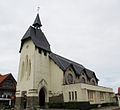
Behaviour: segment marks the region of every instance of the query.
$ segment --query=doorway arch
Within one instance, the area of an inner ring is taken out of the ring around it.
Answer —
[[[39,103],[40,107],[45,107],[45,103],[46,93],[45,88],[41,88],[39,94]]]

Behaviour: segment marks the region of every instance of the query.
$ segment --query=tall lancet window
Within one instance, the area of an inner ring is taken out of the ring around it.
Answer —
[[[31,72],[31,60],[29,60],[28,65],[28,69],[27,80],[30,76]]]
[[[23,79],[25,70],[24,66],[24,62],[23,60],[21,67],[21,71],[20,80],[22,80]]]
[[[26,72],[28,72],[28,55],[26,55],[26,63],[25,61],[26,65]]]

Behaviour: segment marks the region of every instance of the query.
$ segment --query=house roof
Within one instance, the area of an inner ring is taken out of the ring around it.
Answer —
[[[44,34],[40,28],[37,28],[41,26],[42,26],[39,18],[39,17],[38,13],[37,16],[33,25],[34,26],[30,26],[25,34],[21,40],[21,45],[19,53],[20,52],[21,52],[24,42],[28,39],[31,38],[31,39],[37,48],[38,47],[40,49],[42,49],[46,51],[51,52],[50,45]]]
[[[0,75],[0,83],[1,83],[12,73],[9,73],[5,75]]]
[[[7,73],[9,74],[1,75],[0,73],[0,83],[2,83],[8,76],[12,76],[12,77],[15,82],[16,83],[17,83],[15,79],[14,78],[11,73]]]
[[[90,77],[90,80],[93,76],[94,75],[97,80],[98,80],[94,72],[90,70],[85,68],[84,66],[73,61],[69,60],[54,53],[50,53],[50,58],[64,71],[66,71],[67,68],[72,65],[75,71],[76,75],[80,76],[78,75],[80,75],[82,71],[86,71],[85,72],[89,79]]]

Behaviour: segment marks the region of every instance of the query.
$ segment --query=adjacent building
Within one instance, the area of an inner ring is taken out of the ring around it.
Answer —
[[[9,74],[1,75],[0,73],[0,106],[3,105],[11,107],[13,107],[15,103],[15,99],[16,85],[17,82],[16,81],[10,72]]]
[[[56,54],[51,51],[50,45],[44,34],[41,29],[42,25],[38,13],[37,16],[32,26],[29,27],[29,28],[23,37],[21,41],[20,55],[21,53],[20,59],[18,77],[17,89],[16,94],[16,109],[20,110],[24,108],[28,109],[32,107],[38,108],[41,107],[48,107],[55,108],[53,107],[72,108],[79,108],[88,109],[90,105],[95,105],[112,103],[113,91],[113,89],[104,87],[98,86],[98,82],[99,80],[96,75],[95,72],[78,63],[75,62]]]

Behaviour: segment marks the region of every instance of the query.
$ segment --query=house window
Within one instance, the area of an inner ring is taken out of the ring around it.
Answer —
[[[69,92],[69,100],[71,100],[71,92]]]
[[[5,86],[10,87],[12,87],[12,82],[8,81],[6,81],[5,84]]]
[[[75,91],[75,100],[77,100],[77,91]]]

